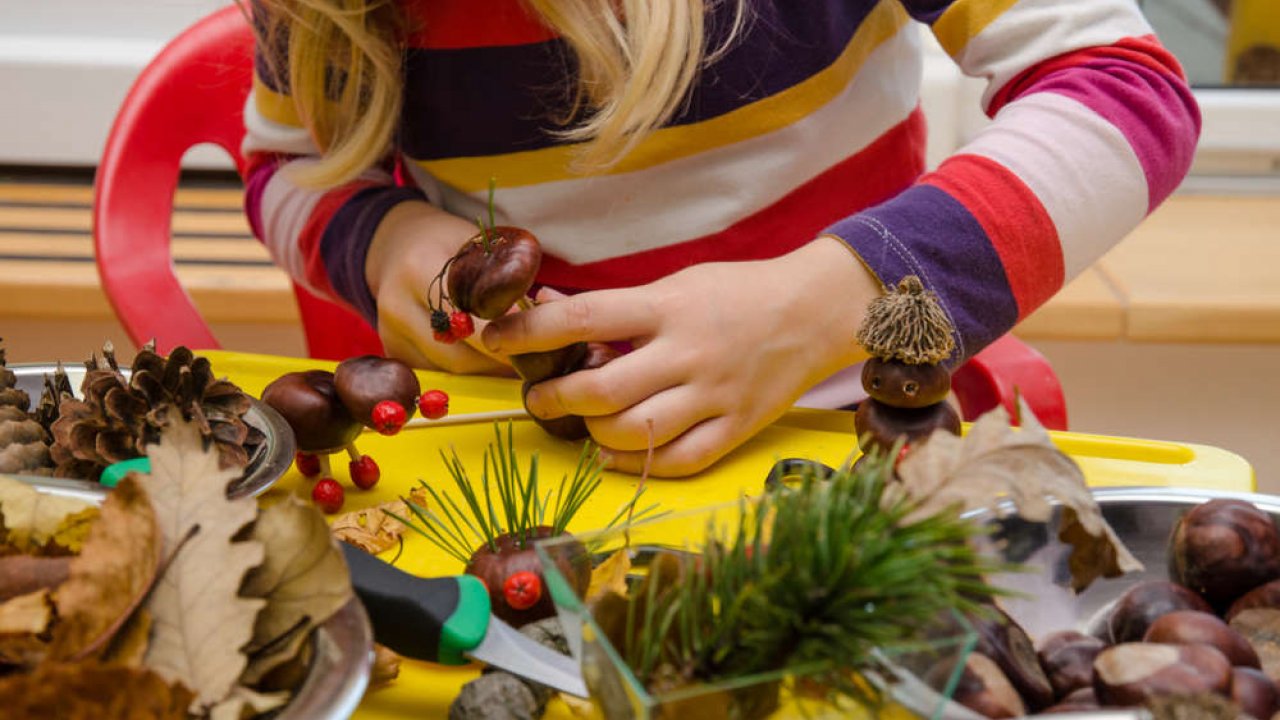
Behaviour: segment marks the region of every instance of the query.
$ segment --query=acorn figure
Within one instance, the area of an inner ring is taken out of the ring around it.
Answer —
[[[933,292],[926,290],[918,277],[910,275],[903,278],[896,288],[872,302],[856,339],[872,356],[864,365],[861,381],[869,397],[858,405],[854,424],[864,454],[878,447],[882,453],[890,452],[899,439],[905,439],[904,449],[940,428],[959,435],[961,418],[946,400],[950,387],[950,370],[943,364],[955,348],[951,322]]]

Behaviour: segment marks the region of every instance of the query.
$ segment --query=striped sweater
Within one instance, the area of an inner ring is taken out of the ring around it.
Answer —
[[[400,0],[412,28],[406,51],[403,113],[397,146],[406,180],[398,186],[385,168],[375,167],[348,185],[322,192],[298,187],[280,169],[318,153],[281,83],[262,60],[246,110],[247,210],[253,229],[297,283],[350,305],[376,324],[376,304],[364,280],[364,258],[377,222],[397,203],[419,197],[468,219],[482,214],[490,177],[497,178],[497,221],[531,228],[547,252],[539,281],[570,291],[641,284],[699,262],[780,256],[826,232],[845,240],[886,286],[914,273],[938,294],[957,329],[958,356],[968,357],[1011,328],[1130,231],[1177,186],[1190,164],[1199,128],[1198,110],[1177,61],[1160,45],[1133,0],[750,0],[753,20],[733,48],[703,72],[680,113],[604,174],[578,176],[568,169],[574,149],[555,136],[574,84],[567,46],[514,0],[487,0],[482,21],[472,0]],[[921,25],[928,27],[965,74],[988,80],[982,106],[994,122],[933,172],[924,173],[924,122],[919,103]],[[713,35],[728,24],[728,3],[717,3],[709,20]]]

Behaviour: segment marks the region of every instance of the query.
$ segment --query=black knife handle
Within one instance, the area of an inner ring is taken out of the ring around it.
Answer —
[[[423,578],[407,573],[358,548],[340,542],[355,591],[365,607],[372,626],[375,641],[406,657],[429,661],[439,661],[441,656],[441,630],[458,611],[461,592],[457,577]]]

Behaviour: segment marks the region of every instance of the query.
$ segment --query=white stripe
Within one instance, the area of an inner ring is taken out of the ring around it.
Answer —
[[[991,79],[982,100],[983,109],[989,107],[992,97],[1012,78],[1041,61],[1079,49],[1112,44],[1123,38],[1146,35],[1153,31],[1133,0],[1019,0],[969,41],[956,60],[967,75]]]
[[[1064,258],[1066,280],[1070,280],[1090,265],[1141,222],[1149,205],[1145,174],[1136,154],[1120,130],[1082,103],[1055,93],[1034,93],[1004,107],[994,122],[959,152],[984,156],[1002,165],[1019,177],[1040,200],[1057,229]]]
[[[851,83],[837,97],[798,122],[765,135],[634,172],[577,179],[498,190],[495,200],[500,221],[531,228],[549,252],[577,265],[671,245],[715,233],[772,204],[803,183],[864,148],[909,116],[917,103],[921,69],[919,39],[913,24],[908,24],[871,53]],[[445,209],[469,219],[484,213],[486,194],[465,195],[447,187],[443,187]]]
[[[252,90],[247,98],[244,110],[244,121],[246,128],[246,135],[242,143],[241,150],[242,155],[247,155],[253,152],[267,152],[297,155],[319,155],[319,150],[306,129],[278,123],[267,118],[258,111]]]

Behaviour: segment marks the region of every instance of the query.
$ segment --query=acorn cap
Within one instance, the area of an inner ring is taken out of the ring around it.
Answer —
[[[873,356],[886,360],[898,360],[907,364],[937,364],[948,358],[955,348],[954,329],[936,294],[925,288],[917,275],[907,275],[899,282],[898,286],[870,303],[865,319],[856,336],[857,341]]]

